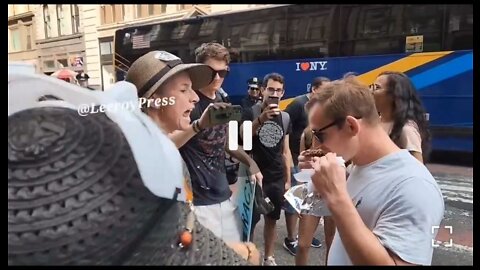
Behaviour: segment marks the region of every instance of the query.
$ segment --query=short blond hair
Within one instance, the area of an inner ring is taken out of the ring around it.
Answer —
[[[348,80],[341,80],[332,82],[324,87],[324,89],[318,93],[313,94],[306,106],[307,110],[311,108],[315,103],[323,104],[325,116],[333,120],[339,120],[349,116],[363,119],[365,122],[373,125],[379,123],[379,117],[372,92],[365,86],[354,81]]]

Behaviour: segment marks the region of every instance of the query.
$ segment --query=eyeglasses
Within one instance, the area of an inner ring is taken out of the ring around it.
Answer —
[[[325,139],[324,137],[325,133],[322,131],[324,131],[329,128],[340,123],[341,122],[345,120],[343,119],[338,119],[334,121],[327,125],[322,128],[316,130],[312,129],[312,133],[318,141],[319,143],[323,144]]]
[[[259,91],[259,88],[253,87],[248,88],[252,91]]]
[[[230,70],[227,68],[228,69],[218,70],[213,70],[214,72],[214,76],[215,78],[216,74],[218,74],[220,78],[226,78],[224,77],[228,76]]]
[[[373,83],[369,85],[369,89],[374,92],[383,88],[378,84]]]
[[[343,118],[335,120],[334,121],[327,125],[319,129],[313,130],[315,129],[312,129],[312,133],[315,138],[317,139],[320,144],[323,144],[325,140],[325,130],[335,125],[337,125],[344,122],[346,119],[347,118]],[[357,119],[361,119],[363,117],[354,117]]]
[[[278,93],[282,93],[284,90],[283,88],[279,88],[267,87],[266,90],[270,93],[272,94],[276,92]]]

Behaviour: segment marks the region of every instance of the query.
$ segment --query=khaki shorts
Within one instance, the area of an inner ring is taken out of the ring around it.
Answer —
[[[238,242],[242,242],[242,223],[236,205],[229,198],[223,202],[211,205],[199,206],[194,206],[194,210],[197,220],[204,226],[214,233],[218,237],[227,242],[233,241]]]

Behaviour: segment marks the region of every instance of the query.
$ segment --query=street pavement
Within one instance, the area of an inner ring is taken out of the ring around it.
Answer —
[[[432,261],[432,265],[473,265],[473,169],[468,167],[453,166],[433,164],[427,166],[436,179],[443,193],[445,202],[445,211],[444,216],[434,243],[435,247]],[[281,219],[277,223],[277,239],[275,243],[275,258],[278,265],[295,265],[295,258],[283,248],[283,241],[287,234],[284,216],[282,211]],[[315,237],[322,241],[322,247],[318,248],[310,248],[309,255],[309,265],[325,265],[325,248],[323,230],[323,225],[319,224]],[[264,224],[263,217],[257,225],[255,230],[254,241],[263,256],[264,251],[263,240],[263,230]]]

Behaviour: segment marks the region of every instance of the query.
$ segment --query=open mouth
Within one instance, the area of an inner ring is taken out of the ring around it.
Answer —
[[[189,117],[192,111],[192,109],[188,109],[190,110],[186,110],[183,115],[186,117]]]

